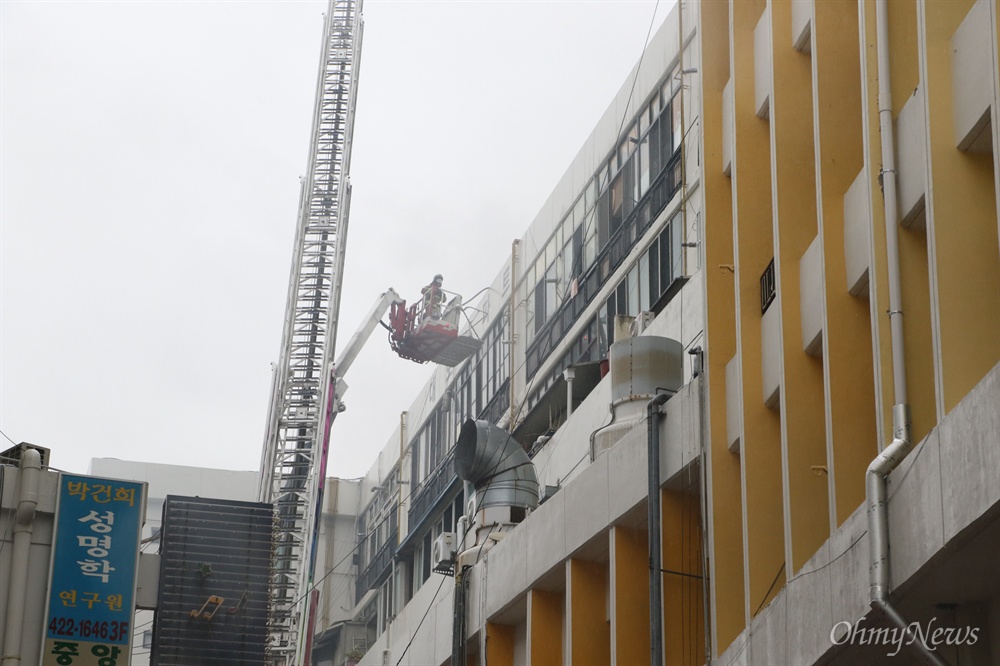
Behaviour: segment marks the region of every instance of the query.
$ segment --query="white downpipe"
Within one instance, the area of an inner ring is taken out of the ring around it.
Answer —
[[[896,174],[891,99],[887,0],[876,0],[876,16],[879,120],[880,126],[882,162],[882,179],[885,221],[889,296],[889,312],[895,404],[893,408],[893,441],[870,464],[866,473],[866,492],[868,527],[871,555],[870,568],[870,602],[872,608],[884,614],[889,622],[907,635],[908,641],[922,662],[936,666],[947,666],[947,662],[917,639],[912,628],[888,600],[891,587],[886,479],[911,450],[910,409],[907,402],[898,242]]]
[[[904,349],[898,243],[898,212],[891,94],[888,37],[888,19],[887,0],[876,0],[877,61],[879,89],[878,98],[881,141],[883,190],[885,219],[889,297],[889,316],[892,347],[894,396],[896,405],[907,405],[906,378],[904,360]]]
[[[575,378],[575,368],[571,367],[568,367],[562,372],[567,386],[567,400],[566,415],[567,421],[572,414],[573,410],[573,385]]]
[[[17,506],[14,517],[12,558],[6,614],[5,633],[3,648],[2,666],[19,666],[22,662],[21,645],[27,596],[28,570],[34,519],[38,503],[38,492],[41,461],[40,453],[34,449],[25,449],[22,454],[20,469],[20,489]]]

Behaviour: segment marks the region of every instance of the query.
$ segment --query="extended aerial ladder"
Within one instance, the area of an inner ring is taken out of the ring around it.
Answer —
[[[301,184],[299,209],[279,360],[273,371],[270,405],[263,448],[258,498],[274,504],[276,516],[274,569],[271,584],[268,661],[276,666],[306,664],[310,611],[314,529],[325,466],[325,454],[332,402],[330,361],[335,350],[350,200],[349,172],[363,27],[362,0],[330,0],[324,21],[323,42],[314,108],[308,167]]]
[[[454,297],[440,315],[414,305],[409,308],[392,288],[383,293],[336,361],[330,364],[336,344],[351,191],[349,172],[363,25],[362,0],[330,0],[324,23],[324,40],[314,110],[308,170],[301,183],[300,201],[279,360],[274,366],[258,493],[259,500],[275,505],[275,557],[270,588],[267,663],[273,666],[298,666],[308,664],[315,597],[313,582],[316,543],[331,424],[343,408],[344,376],[382,317],[390,310],[390,346],[404,359],[455,366],[480,348],[480,340],[458,333],[461,297]]]

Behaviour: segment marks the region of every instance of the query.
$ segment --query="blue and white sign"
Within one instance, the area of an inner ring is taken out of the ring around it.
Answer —
[[[127,666],[129,661],[139,545],[144,512],[145,484],[133,482],[62,474],[60,479],[55,538],[42,660],[42,666]]]

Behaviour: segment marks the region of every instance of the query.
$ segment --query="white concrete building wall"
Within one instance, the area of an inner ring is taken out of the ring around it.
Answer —
[[[780,386],[782,373],[781,364],[781,337],[779,312],[780,308],[780,301],[776,297],[762,317],[761,324],[762,366],[762,390],[763,402],[770,408],[778,408],[780,399]]]
[[[988,0],[977,0],[953,36],[951,44],[953,55],[952,59],[954,120],[956,145],[959,149],[977,152],[992,152],[991,109],[993,98],[990,82],[993,66],[997,59],[997,54],[992,47],[990,10]]]
[[[791,35],[793,48],[801,52],[809,53],[811,50],[811,36],[812,2],[809,0],[792,0],[791,7]]]
[[[734,112],[733,81],[730,78],[723,90],[722,99],[722,149],[723,173],[731,176],[732,158],[733,154]]]
[[[870,254],[869,231],[871,227],[870,218],[867,167],[862,169],[843,197],[844,227],[845,268],[847,280],[847,289],[851,295],[868,297]]]
[[[800,259],[799,273],[800,285],[800,314],[803,352],[815,356],[822,356],[823,319],[824,315],[823,282],[823,270],[820,237],[817,236]]]
[[[754,74],[755,108],[756,115],[763,119],[769,118],[769,108],[771,89],[771,38],[770,9],[766,7],[754,31]]]
[[[926,123],[924,93],[922,85],[918,87],[904,105],[896,120],[895,135],[898,199],[900,223],[909,228],[917,221],[924,208],[924,199],[927,187],[927,165],[925,139],[927,129]]]

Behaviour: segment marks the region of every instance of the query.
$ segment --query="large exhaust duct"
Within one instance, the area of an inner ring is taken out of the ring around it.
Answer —
[[[684,346],[676,340],[657,336],[635,336],[619,340],[610,345],[609,356],[612,400],[611,404],[612,422],[591,434],[591,461],[609,449],[627,433],[647,418],[646,407],[649,400],[659,393],[674,394],[684,385]]]
[[[469,419],[463,424],[456,444],[455,467],[459,478],[471,482],[476,490],[476,511],[494,507],[514,507],[533,510],[538,504],[538,483],[534,466],[519,443],[504,430],[488,422]]]

